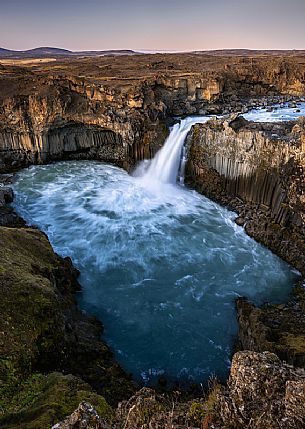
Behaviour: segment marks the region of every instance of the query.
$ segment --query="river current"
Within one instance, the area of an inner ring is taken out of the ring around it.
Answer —
[[[257,304],[287,300],[297,274],[290,266],[246,235],[243,228],[233,222],[236,215],[199,194],[176,183],[181,151],[187,130],[196,122],[204,122],[207,118],[185,120],[175,126],[161,153],[151,162],[147,162],[138,168],[134,176],[115,166],[93,161],[72,161],[30,167],[18,173],[14,186],[16,209],[27,221],[45,231],[56,251],[62,256],[70,256],[81,272],[80,281],[83,289],[78,298],[81,308],[98,317],[105,326],[104,338],[113,350],[118,361],[138,380],[148,384],[153,383],[162,375],[173,381],[188,382],[205,382],[213,373],[221,378],[227,376],[237,326],[234,301],[238,296],[246,296]],[[180,145],[176,155],[169,164],[165,162],[176,149],[175,142]]]

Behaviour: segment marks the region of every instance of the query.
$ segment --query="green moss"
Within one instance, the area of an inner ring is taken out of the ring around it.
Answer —
[[[162,410],[163,409],[161,404],[157,403],[151,403],[149,398],[147,401],[144,398],[144,403],[143,408],[141,408],[142,419],[142,424],[148,424],[154,415],[155,415],[161,412]]]
[[[1,362],[0,370],[1,378],[0,386],[16,379],[24,379],[31,373],[32,365],[39,352],[37,342],[44,333],[54,330],[54,337],[60,334],[56,328],[56,306],[57,296],[51,281],[48,277],[53,269],[58,266],[58,260],[51,247],[44,235],[34,230],[1,228],[0,263],[0,287],[1,291],[0,310],[1,315],[0,328],[0,353],[4,358]]]
[[[3,415],[0,419],[0,424],[1,428],[14,429],[34,429],[49,428],[55,423],[72,413],[78,406],[81,401],[85,401],[90,403],[94,406],[101,417],[109,421],[112,415],[112,410],[103,397],[95,393],[91,390],[90,386],[78,378],[71,375],[63,375],[59,373],[52,373],[46,376],[41,374],[34,374],[21,385],[13,397],[7,402],[2,404],[2,411]]]
[[[189,415],[193,424],[199,427],[205,427],[206,422],[212,421],[215,417],[215,406],[217,403],[217,399],[221,388],[220,384],[218,384],[216,380],[212,379],[210,385],[208,393],[205,399],[201,401],[196,401],[191,404],[189,412]]]
[[[135,388],[131,381],[113,361],[111,352],[99,339],[101,328],[99,324],[77,312],[74,300],[74,292],[78,286],[74,272],[68,261],[64,261],[55,254],[45,235],[37,230],[0,227],[0,357],[0,397],[10,398],[17,393],[18,385],[24,382],[34,372],[48,373],[56,370],[74,374],[100,389],[99,392],[113,404],[131,394]]]
[[[281,338],[283,342],[282,346],[284,349],[288,349],[293,355],[301,354],[305,355],[305,335],[295,335],[287,333],[281,337]]]
[[[190,409],[189,413],[193,423],[198,426],[200,427],[202,422],[207,414],[207,411],[204,403],[198,402],[193,402],[190,407]]]

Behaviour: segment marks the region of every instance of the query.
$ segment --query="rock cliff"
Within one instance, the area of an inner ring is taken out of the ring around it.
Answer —
[[[129,378],[114,361],[110,350],[100,339],[102,328],[99,322],[76,308],[74,294],[80,288],[77,279],[77,273],[68,257],[64,260],[55,254],[45,235],[36,229],[26,228],[10,228],[1,226],[0,231],[0,288],[1,292],[0,309],[1,314],[0,325],[0,424],[1,428],[45,428],[71,412],[81,400],[93,401],[105,414],[109,413],[110,408],[102,396],[97,393],[103,394],[111,404],[129,396],[135,388]]]
[[[186,182],[209,197],[227,205],[239,213],[238,223],[245,226],[247,233],[270,248],[305,274],[305,147],[305,123],[302,117],[297,122],[268,124],[246,122],[245,118],[234,115],[224,120],[215,120],[193,127],[187,143],[189,152],[186,170]]]
[[[287,58],[275,57],[267,63],[265,58],[212,58],[188,54],[184,55],[148,55],[128,57],[62,60],[38,65],[29,63],[28,67],[6,66],[0,64],[0,170],[5,171],[31,164],[71,158],[98,159],[129,168],[138,160],[151,157],[162,144],[166,135],[164,120],[172,116],[181,115],[229,112],[243,109],[245,105],[267,104],[266,96],[271,101],[305,94],[305,83],[302,58],[292,56]]]
[[[64,159],[97,159],[115,163],[126,168],[135,161],[146,157],[150,157],[163,142],[166,134],[166,128],[158,123],[149,121],[146,114],[140,113],[132,102],[132,94],[126,95],[109,95],[108,91],[98,89],[93,87],[89,89],[77,78],[60,79],[35,77],[32,84],[38,86],[35,95],[14,95],[13,98],[4,99],[0,111],[0,155],[2,171],[32,164],[49,162],[53,160]]]
[[[277,356],[269,352],[259,353],[245,351],[234,354],[227,390],[222,392],[219,396],[218,409],[220,420],[224,428],[241,429],[248,427],[254,429],[268,429],[283,428],[300,429],[304,427],[305,421],[305,410],[304,406],[305,396],[305,370],[291,367],[282,363]]]
[[[274,352],[284,361],[292,365],[305,368],[305,290],[301,281],[295,288],[295,298],[286,304],[270,305],[265,305],[259,309],[245,299],[241,298],[237,299],[237,316],[239,328],[238,341],[238,348],[242,350],[250,350],[260,352],[268,350]]]
[[[182,402],[178,397],[159,394],[150,389],[143,388],[127,401],[119,404],[114,421],[109,426],[104,423],[89,404],[81,404],[73,414],[64,421],[54,426],[53,429],[83,428],[92,429],[191,429],[199,428],[238,429],[250,428],[255,429],[303,429],[305,422],[305,371],[282,363],[277,356],[271,353],[239,352],[234,355],[228,384],[224,387],[215,384],[206,397]]]

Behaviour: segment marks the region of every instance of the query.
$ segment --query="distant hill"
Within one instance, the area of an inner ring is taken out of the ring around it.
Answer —
[[[33,49],[21,51],[11,50],[0,48],[0,58],[15,58],[13,59],[22,58],[46,58],[51,57],[88,56],[115,55],[131,55],[138,54],[134,51],[130,50],[114,50],[92,51],[72,51],[64,49],[51,47],[39,47]]]
[[[65,49],[49,47],[39,47],[30,50],[24,51],[22,52],[28,55],[42,55],[46,56],[51,55],[69,55],[73,52]],[[15,52],[17,51],[12,51]]]
[[[240,49],[224,49],[222,50],[197,51],[193,51],[192,53],[200,55],[223,56],[248,56],[269,55],[297,55],[297,54],[301,55],[305,55],[305,50],[262,50]]]
[[[0,56],[9,56],[13,51],[7,49],[1,48],[0,49]]]
[[[40,47],[22,51],[11,50],[3,48],[0,48],[0,58],[10,58],[14,59],[31,58],[43,58],[66,57],[88,57],[112,55],[139,55],[163,53],[166,54],[171,52],[162,51],[148,51],[120,50],[85,51],[72,51],[65,49],[50,47]],[[239,49],[224,49],[222,50],[194,51],[189,53],[199,55],[222,56],[246,56],[279,55],[305,55],[305,50],[261,50]],[[178,52],[172,52],[174,54],[181,54]]]

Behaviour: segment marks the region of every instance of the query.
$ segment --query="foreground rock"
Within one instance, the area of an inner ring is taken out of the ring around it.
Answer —
[[[12,228],[0,227],[0,311],[1,315],[0,324],[0,389],[1,405],[0,424],[1,428],[35,428],[48,427],[73,410],[81,400],[94,400],[95,404],[109,408],[104,399],[95,392],[104,395],[111,404],[129,396],[134,390],[134,386],[119,366],[114,362],[111,351],[100,340],[102,329],[98,322],[79,311],[75,305],[74,294],[80,289],[77,280],[78,273],[73,267],[69,258],[63,259],[55,254],[45,235],[37,230],[29,228]],[[57,375],[51,375],[55,370]],[[62,374],[74,374],[69,376]]]
[[[74,412],[63,421],[53,426],[52,429],[111,429],[111,427],[104,421],[100,418],[98,413],[92,405],[82,401]]]
[[[194,429],[199,427],[206,428],[212,427],[215,416],[214,408],[217,403],[217,397],[220,387],[216,384],[205,399],[201,399],[184,402],[179,397],[179,393],[175,392],[166,394],[158,394],[153,389],[143,388],[139,391],[127,401],[120,403],[110,426],[104,421],[99,416],[95,409],[89,404],[81,403],[77,409],[68,417],[64,421],[54,425],[52,429],[71,429],[75,428],[92,429],[183,429],[185,428]]]
[[[249,428],[254,429],[277,429],[281,428],[302,429],[305,425],[305,373],[303,369],[297,369],[282,363],[277,356],[269,352],[259,353],[245,351],[236,353],[233,358],[229,382],[227,390],[219,396],[219,414],[223,427],[235,429]]]
[[[178,394],[164,395],[157,394],[153,389],[143,388],[127,401],[122,402],[118,407],[110,428],[117,429],[185,429],[190,428],[217,429],[303,429],[305,424],[305,371],[282,363],[277,356],[269,352],[259,353],[246,351],[236,353],[233,358],[229,381],[227,386],[222,388],[215,383],[205,398],[184,402],[180,399]],[[79,408],[63,422],[56,425],[52,429],[84,428],[89,429],[105,429],[109,427],[100,418],[92,407],[87,404],[80,404]]]

